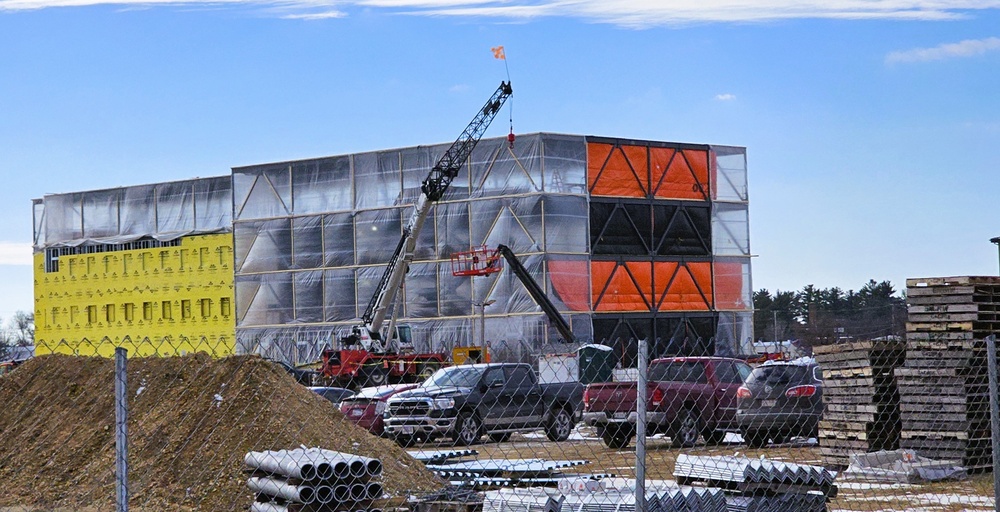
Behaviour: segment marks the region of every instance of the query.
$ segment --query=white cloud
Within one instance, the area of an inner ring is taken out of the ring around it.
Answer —
[[[333,10],[331,11],[327,11],[311,13],[293,14],[289,14],[281,16],[282,18],[287,19],[318,20],[323,19],[329,19],[342,18],[347,16],[347,13],[340,11]]]
[[[757,0],[742,2],[727,0],[555,0],[0,0],[0,11],[10,11],[105,4],[127,6],[246,6],[264,9],[279,17],[302,19],[338,18],[346,16],[351,8],[382,9],[389,13],[417,15],[494,18],[501,20],[527,20],[544,17],[561,17],[633,28],[719,22],[748,22],[803,18],[939,20],[958,19],[969,16],[972,10],[1000,9],[1000,0]]]
[[[469,91],[470,87],[466,84],[457,84],[449,88],[449,91],[453,93],[463,93]]]
[[[33,264],[32,253],[32,244],[26,243],[8,242],[0,241],[0,265],[25,265],[29,266]]]
[[[983,54],[992,51],[1000,50],[1000,37],[990,37],[985,39],[971,40],[964,40],[957,43],[944,44],[931,48],[920,48],[889,53],[886,57],[886,63],[905,62],[918,62],[967,57]]]
[[[728,93],[723,93],[725,94],[719,94],[715,96],[715,99],[719,101],[732,101],[736,99],[736,96],[732,94]]]

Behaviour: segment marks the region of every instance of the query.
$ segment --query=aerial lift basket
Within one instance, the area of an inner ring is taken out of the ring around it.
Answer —
[[[452,274],[455,276],[484,276],[499,272],[502,268],[502,263],[501,256],[498,251],[492,251],[484,245],[468,251],[453,253],[451,259]]]

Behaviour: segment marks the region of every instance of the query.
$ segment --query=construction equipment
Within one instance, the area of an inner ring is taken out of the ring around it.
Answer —
[[[529,294],[547,316],[552,324],[557,330],[565,342],[572,343],[575,339],[570,326],[547,296],[541,286],[536,282],[511,249],[507,245],[499,244],[494,252],[485,247],[481,247],[468,251],[453,254],[451,259],[453,276],[486,276],[502,270],[502,264],[501,257],[506,260],[512,272],[522,282]]]
[[[447,362],[447,356],[439,353],[414,354],[408,326],[395,326],[394,316],[387,329],[383,329],[386,318],[400,288],[413,257],[418,237],[432,206],[443,196],[463,165],[468,159],[486,130],[512,92],[511,82],[502,82],[497,89],[456,140],[432,168],[422,183],[420,196],[417,200],[412,214],[404,227],[400,240],[361,319],[362,323],[351,328],[349,333],[338,340],[339,348],[324,350],[322,357],[323,363],[321,371],[326,378],[342,382],[360,379],[364,385],[379,385],[394,381],[399,382],[427,376]]]

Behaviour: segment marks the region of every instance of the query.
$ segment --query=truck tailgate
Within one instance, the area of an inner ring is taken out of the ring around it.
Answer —
[[[591,412],[630,412],[636,410],[637,386],[636,382],[614,382],[610,383],[594,383],[587,386],[585,394],[585,409]]]

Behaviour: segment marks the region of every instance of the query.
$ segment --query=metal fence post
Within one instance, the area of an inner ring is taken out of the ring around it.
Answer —
[[[997,366],[996,335],[986,337],[987,348],[990,406],[992,454],[994,510],[1000,512],[1000,475],[1000,404],[998,404],[998,377]]]
[[[126,373],[127,367],[127,350],[118,346],[115,350],[115,421],[116,425],[115,432],[116,456],[116,500],[118,512],[128,512],[128,442],[127,432],[128,414]]]
[[[638,339],[637,377],[636,422],[636,459],[635,508],[636,512],[646,512],[645,488],[646,450],[646,422],[647,378],[648,356],[646,339]]]

